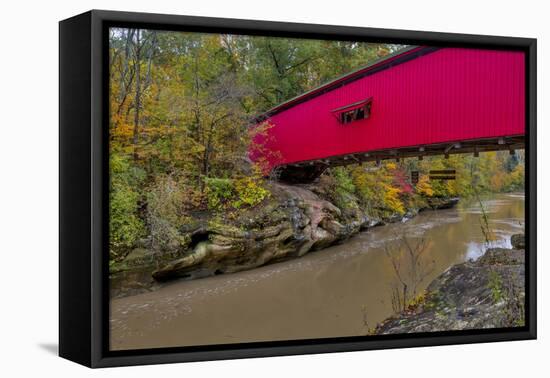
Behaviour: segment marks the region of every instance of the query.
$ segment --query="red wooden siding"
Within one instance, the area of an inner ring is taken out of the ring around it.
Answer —
[[[312,98],[272,115],[269,119],[274,125],[270,130],[270,141],[266,143],[268,148],[281,154],[277,162],[271,161],[272,165],[286,164],[360,152],[409,146],[416,146],[499,137],[523,135],[525,128],[525,77],[524,54],[519,52],[457,48],[442,48],[362,78]],[[372,110],[369,118],[342,125],[330,111],[363,100],[372,97]]]

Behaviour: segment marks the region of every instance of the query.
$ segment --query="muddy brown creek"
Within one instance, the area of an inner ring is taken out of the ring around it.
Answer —
[[[152,292],[111,300],[111,350],[235,343],[274,340],[290,340],[365,335],[369,328],[393,314],[391,294],[397,278],[383,246],[396,242],[404,233],[413,242],[422,238],[427,242],[423,260],[430,263],[430,273],[418,287],[422,291],[431,280],[454,264],[479,257],[486,247],[480,225],[481,207],[474,201],[461,203],[454,209],[423,212],[408,221],[372,228],[338,245],[291,260],[264,266],[253,270],[188,281],[177,281]],[[524,194],[501,194],[482,201],[490,220],[490,226],[496,238],[492,245],[510,247],[509,236],[522,230],[524,221]]]

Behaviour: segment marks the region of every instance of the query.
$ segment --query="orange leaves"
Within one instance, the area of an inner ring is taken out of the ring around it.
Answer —
[[[111,130],[111,134],[112,138],[123,141],[131,138],[133,134],[133,132],[134,126],[128,123],[124,122],[119,122],[114,125]]]

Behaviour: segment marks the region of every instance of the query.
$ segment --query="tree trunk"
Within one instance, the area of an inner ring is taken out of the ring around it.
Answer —
[[[133,156],[134,160],[138,160],[138,153],[137,151],[139,139],[140,105],[141,88],[140,77],[140,52],[141,48],[140,43],[140,37],[141,31],[138,29],[136,33],[135,52],[135,100],[134,119],[133,142]]]

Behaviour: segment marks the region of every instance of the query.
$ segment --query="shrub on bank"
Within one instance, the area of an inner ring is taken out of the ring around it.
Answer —
[[[145,235],[145,226],[143,221],[139,216],[139,204],[141,196],[137,189],[143,182],[146,174],[138,168],[130,166],[129,159],[119,155],[111,155],[110,160],[110,190],[109,194],[110,208],[109,224],[110,236],[110,259],[114,261],[123,258],[135,244],[137,240]]]
[[[193,199],[197,195],[192,188],[187,186],[184,180],[178,180],[171,176],[165,175],[158,178],[148,192],[147,199],[147,221],[151,242],[151,247],[155,250],[176,250],[185,247],[189,241],[178,232],[180,228],[191,221],[190,217],[186,213],[187,208],[197,201]]]

